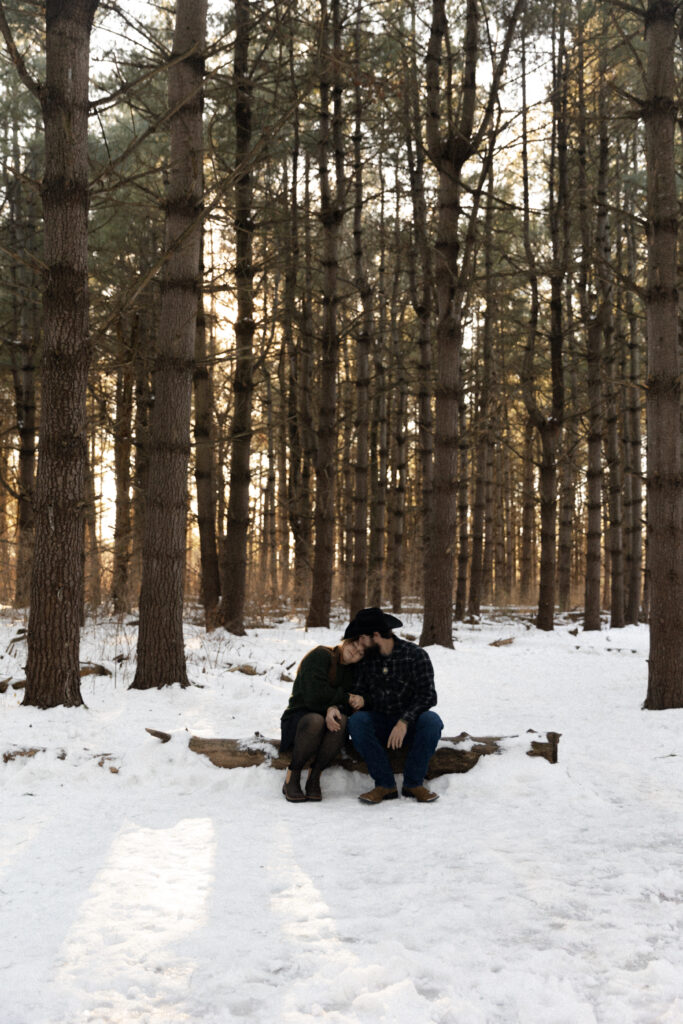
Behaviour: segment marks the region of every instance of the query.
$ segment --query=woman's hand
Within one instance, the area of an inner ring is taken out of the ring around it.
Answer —
[[[325,721],[328,730],[335,733],[341,729],[342,715],[338,707],[332,706],[327,709]]]
[[[355,694],[349,694],[348,697],[349,704],[354,711],[357,711],[363,708],[365,703],[364,699],[361,695]]]

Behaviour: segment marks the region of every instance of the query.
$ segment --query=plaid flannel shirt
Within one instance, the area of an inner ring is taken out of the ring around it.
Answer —
[[[395,637],[392,653],[384,658],[377,650],[367,653],[357,667],[356,692],[363,696],[366,709],[380,712],[398,720],[402,719],[409,724],[413,723],[419,715],[437,704],[433,668],[429,656],[423,649],[414,644]]]

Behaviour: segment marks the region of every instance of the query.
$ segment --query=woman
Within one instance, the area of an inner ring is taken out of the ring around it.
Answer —
[[[364,651],[362,643],[356,638],[347,638],[332,649],[321,646],[315,648],[302,659],[297,672],[288,706],[281,719],[281,733],[280,754],[292,750],[290,765],[283,786],[283,793],[289,802],[321,801],[320,774],[340,752],[344,742],[347,718],[349,692],[353,690],[354,678],[353,666],[362,659]],[[304,793],[301,788],[301,770],[312,757],[312,763]]]

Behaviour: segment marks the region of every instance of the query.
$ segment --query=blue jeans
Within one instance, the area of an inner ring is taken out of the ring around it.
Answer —
[[[349,717],[348,726],[353,745],[364,760],[377,786],[394,789],[396,785],[386,746],[389,735],[396,723],[396,719],[379,712],[368,710],[360,710]],[[402,746],[407,752],[404,769],[403,787],[410,788],[422,785],[430,759],[436,748],[444,725],[438,714],[426,710],[410,725]]]

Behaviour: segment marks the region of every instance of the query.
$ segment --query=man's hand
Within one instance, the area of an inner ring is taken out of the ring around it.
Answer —
[[[400,719],[393,728],[388,738],[387,745],[387,749],[399,749],[402,745],[406,735],[408,726],[406,722]]]
[[[365,703],[364,699],[361,695],[355,694],[348,694],[348,700],[351,707],[355,712],[363,708]]]
[[[341,729],[341,720],[342,718],[340,710],[336,706],[332,706],[327,709],[325,722],[328,730],[335,733]]]

